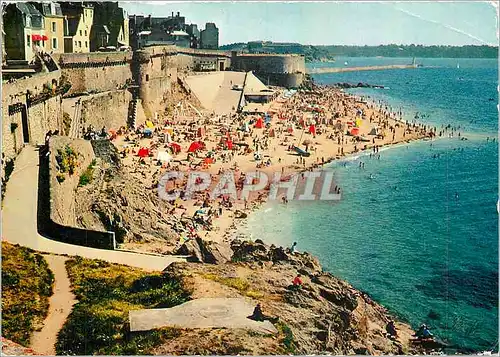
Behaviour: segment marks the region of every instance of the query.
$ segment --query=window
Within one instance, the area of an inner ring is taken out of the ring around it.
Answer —
[[[30,46],[31,45],[30,36],[31,35],[27,35],[26,38],[26,42],[27,46]]]
[[[79,31],[80,36],[82,36],[82,30]]]
[[[77,47],[77,41],[75,41],[74,46]]]
[[[56,22],[52,22],[52,32],[56,32]]]
[[[81,49],[82,45],[82,42],[80,41],[78,41],[78,45]]]
[[[146,74],[146,81],[149,81],[149,74]]]
[[[85,42],[85,46],[87,49],[88,45],[87,41],[85,41]]]
[[[87,30],[85,30],[85,36],[87,36]]]
[[[57,49],[57,38],[53,38],[52,41],[52,49]]]

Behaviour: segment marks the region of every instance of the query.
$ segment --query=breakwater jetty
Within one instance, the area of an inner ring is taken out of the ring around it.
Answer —
[[[388,65],[374,66],[352,67],[334,67],[316,68],[308,69],[307,72],[309,74],[334,73],[346,72],[357,71],[382,70],[393,69],[412,69],[420,67],[415,64],[410,64],[408,65]]]

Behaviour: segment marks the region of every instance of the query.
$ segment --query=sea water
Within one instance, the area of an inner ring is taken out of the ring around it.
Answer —
[[[260,238],[267,242],[286,246],[297,240],[299,250],[308,251],[320,258],[323,268],[369,294],[393,313],[416,328],[425,322],[435,334],[461,351],[497,350],[498,332],[498,215],[496,205],[498,198],[498,144],[486,138],[497,138],[498,126],[497,102],[498,65],[496,60],[472,59],[416,59],[425,67],[414,69],[335,73],[315,75],[314,79],[321,84],[344,82],[355,83],[362,82],[389,87],[389,89],[355,89],[350,92],[374,101],[383,100],[395,110],[402,110],[406,119],[411,120],[419,113],[420,121],[440,128],[444,125],[462,126],[460,137],[415,142],[381,150],[379,159],[361,154],[331,164],[335,171],[335,180],[342,188],[343,196],[340,202],[291,202],[287,205],[269,204],[249,217],[248,226],[253,238]],[[349,59],[349,63],[364,65],[386,65],[381,59]],[[365,163],[364,169],[359,169],[359,161]],[[388,63],[405,64],[391,59]]]

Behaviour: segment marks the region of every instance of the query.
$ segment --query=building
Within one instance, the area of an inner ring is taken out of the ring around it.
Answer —
[[[213,23],[206,23],[205,28],[205,29],[201,31],[201,35],[200,37],[201,41],[201,45],[200,48],[207,49],[218,49],[219,35],[219,31],[215,24]]]
[[[190,36],[190,47],[193,48],[199,48],[200,36],[200,32],[197,25],[195,24],[188,24],[190,25],[186,25],[186,31]]]
[[[35,57],[35,50],[46,50],[46,45],[48,38],[45,33],[45,25],[42,13],[35,8],[34,4],[18,2],[6,5],[3,14],[3,23],[5,35],[5,48],[7,60],[21,60],[31,62]]]
[[[93,22],[94,12],[92,3],[85,3],[63,2],[61,4],[62,13],[65,17],[64,36],[64,53],[85,53],[90,52],[90,35]]]
[[[198,48],[200,35],[197,25],[193,24],[187,25],[185,22],[185,17],[181,16],[179,11],[175,16],[173,11],[170,17],[156,17],[135,15],[129,16],[130,36],[130,43],[133,49],[141,48],[145,46],[156,45],[176,45],[180,47],[187,47]]]
[[[60,4],[53,2],[44,2],[42,3],[33,3],[42,14],[44,17],[45,30],[45,34],[47,38],[47,42],[45,48],[46,51],[54,53],[60,53],[64,52],[64,16],[63,16]]]
[[[93,24],[90,33],[90,51],[96,51],[111,46],[117,48],[129,47],[129,21],[127,13],[120,7],[119,7],[117,2],[94,2],[94,11]]]

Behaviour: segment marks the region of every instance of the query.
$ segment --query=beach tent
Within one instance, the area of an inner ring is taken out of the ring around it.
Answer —
[[[144,157],[148,157],[149,155],[149,149],[147,148],[141,148],[138,152],[138,156],[144,158]]]
[[[352,128],[350,132],[350,133],[352,136],[356,136],[359,135],[359,128]]]
[[[370,132],[369,135],[379,135],[379,128],[377,127],[373,127]]]
[[[270,129],[269,132],[268,136],[271,137],[275,137],[275,133],[274,129]]]
[[[195,152],[203,148],[203,144],[200,142],[192,142],[188,150],[188,152]]]
[[[150,128],[154,128],[154,125],[151,121],[147,120],[146,123],[146,127]]]
[[[161,161],[163,163],[169,163],[172,158],[172,156],[167,152],[163,151],[159,151],[157,154],[157,160]]]
[[[178,143],[174,142],[171,142],[169,145],[172,149],[174,153],[179,153],[181,151],[181,147]]]
[[[257,123],[256,121],[255,128],[256,128],[260,129],[264,127],[264,124],[262,118],[258,118]]]
[[[314,137],[316,134],[316,129],[315,125],[310,125],[309,129],[309,133],[311,133]]]

